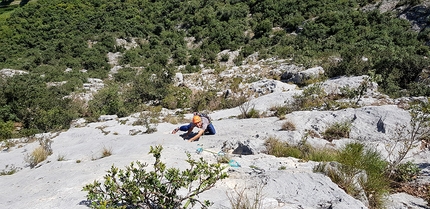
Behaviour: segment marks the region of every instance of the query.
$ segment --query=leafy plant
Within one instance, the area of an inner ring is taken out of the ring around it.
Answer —
[[[189,153],[187,153],[189,168],[182,171],[176,168],[166,168],[166,164],[160,161],[162,148],[161,146],[151,147],[149,153],[154,155],[155,160],[152,171],[145,171],[148,164],[137,161],[131,163],[124,171],[113,166],[104,177],[103,184],[96,180],[94,183],[84,186],[83,191],[88,191],[87,198],[91,203],[91,208],[124,208],[133,207],[158,209],[159,208],[187,208],[191,205],[199,204],[203,207],[211,206],[208,200],[201,201],[196,198],[199,194],[212,188],[218,180],[226,178],[227,174],[223,172],[223,167],[219,164],[209,164],[202,158],[194,161]],[[184,195],[177,194],[179,190],[186,191]]]
[[[14,130],[14,125],[13,121],[11,121],[3,122],[0,118],[0,141],[11,138],[13,134]]]
[[[135,125],[143,125],[146,129],[145,133],[149,134],[153,133],[157,131],[157,127],[159,122],[158,120],[159,112],[155,112],[154,110],[153,110],[142,112],[139,114],[139,118],[132,124]]]
[[[260,111],[254,108],[251,108],[247,114],[246,113],[247,118],[260,118],[260,116],[261,118]]]
[[[369,87],[370,87],[371,83],[371,79],[370,77],[366,77],[360,84],[357,88],[351,88],[348,86],[347,86],[340,88],[341,94],[349,99],[356,99],[356,100],[353,105],[357,105],[360,100],[366,92]]]
[[[417,165],[410,161],[398,165],[394,173],[394,176],[390,177],[393,179],[398,182],[409,182],[415,180],[418,176],[421,170]]]
[[[124,117],[127,113],[124,103],[119,92],[119,85],[109,85],[101,90],[96,94],[95,94],[93,99],[89,103],[89,110],[93,118],[97,118],[101,115],[118,115],[118,117]]]

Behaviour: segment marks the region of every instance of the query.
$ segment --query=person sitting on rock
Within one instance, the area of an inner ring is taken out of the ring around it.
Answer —
[[[200,138],[203,134],[210,135],[214,135],[216,132],[214,127],[211,122],[209,118],[201,116],[197,113],[195,113],[193,117],[192,122],[186,125],[183,125],[173,130],[172,133],[173,134],[177,133],[179,130],[182,131],[186,131],[188,132],[181,137],[187,138],[194,128],[195,127],[199,128],[199,130],[197,134],[191,137],[188,141],[191,142],[196,140]]]

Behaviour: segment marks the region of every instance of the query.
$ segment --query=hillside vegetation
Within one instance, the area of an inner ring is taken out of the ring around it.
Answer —
[[[423,70],[429,66],[429,47],[424,44],[429,40],[428,31],[414,32],[407,20],[400,19],[392,12],[381,13],[377,10],[364,12],[360,8],[376,1],[368,0],[343,1],[339,0],[313,0],[309,1],[287,0],[232,0],[228,1],[206,0],[192,0],[188,1],[172,0],[160,1],[136,0],[37,0],[13,9],[0,8],[0,69],[26,70],[29,74],[0,79],[0,139],[46,131],[68,128],[69,122],[78,117],[95,118],[103,114],[115,114],[122,116],[147,108],[143,104],[148,102],[170,108],[190,108],[197,111],[208,107],[204,105],[217,97],[213,92],[201,93],[199,100],[195,100],[189,88],[172,86],[172,76],[179,71],[183,73],[199,72],[201,65],[217,69],[220,61],[216,55],[223,50],[241,51],[234,61],[237,66],[250,55],[258,51],[258,59],[275,57],[308,67],[321,66],[325,69],[327,77],[371,74],[380,75],[379,84],[383,92],[394,97],[407,95],[416,96],[421,95],[428,96],[430,92],[425,84],[416,82]],[[119,64],[126,67],[120,70],[86,107],[82,102],[67,96],[74,92],[82,91],[82,85],[89,78],[106,79],[111,68],[107,56],[108,52],[122,52]],[[136,47],[129,49],[116,43],[117,38],[137,43]],[[13,132],[13,122],[22,123],[24,129],[19,133]],[[236,105],[233,101],[222,101],[217,108],[224,108]],[[401,1],[402,5],[415,5],[420,1]],[[45,85],[50,82],[68,81],[62,85]],[[171,100],[179,100],[172,105]]]

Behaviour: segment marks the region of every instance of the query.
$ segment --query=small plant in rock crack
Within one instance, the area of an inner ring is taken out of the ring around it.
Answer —
[[[7,165],[4,167],[6,168],[1,171],[0,172],[0,176],[7,175],[11,175],[15,173],[19,170],[21,169],[14,166],[16,165]]]
[[[273,111],[275,116],[281,119],[284,119],[286,114],[288,114],[292,112],[292,109],[290,108],[290,104],[286,105],[282,105],[274,106],[270,108],[270,111]]]
[[[160,114],[154,111],[146,111],[148,112],[144,112],[140,113],[139,118],[132,124],[135,125],[143,125],[146,129],[145,133],[149,134],[157,131],[157,127],[159,122],[158,118]]]
[[[51,138],[47,137],[43,137],[43,138],[38,139],[40,146],[35,149],[31,154],[27,154],[25,158],[25,160],[29,165],[32,169],[33,168],[38,164],[46,159],[47,159],[47,157],[53,153],[51,146],[52,143]]]
[[[57,158],[57,161],[65,161],[66,159],[64,155],[60,155],[60,153]]]
[[[25,158],[25,160],[29,165],[32,169],[33,168],[38,164],[45,160],[51,154],[41,146],[39,147],[37,147],[31,154],[27,154]]]
[[[102,158],[107,157],[112,155],[112,150],[113,149],[104,147],[102,151]]]
[[[349,138],[349,136],[351,128],[351,122],[349,121],[344,121],[342,122],[336,122],[330,125],[329,126],[324,132],[322,135],[324,136],[324,138],[330,142],[331,142],[336,139],[345,138]]]
[[[410,161],[398,165],[392,177],[390,178],[398,182],[410,182],[416,179],[418,176],[421,170],[417,165]]]
[[[262,201],[264,197],[263,191],[264,187],[266,184],[265,182],[261,182],[249,188],[243,188],[239,189],[237,185],[234,187],[234,191],[230,192],[226,192],[232,209],[259,209],[263,207],[263,203]],[[253,193],[252,195],[251,197],[251,193]]]
[[[287,121],[283,123],[281,129],[281,130],[286,131],[295,131],[296,129],[296,127],[294,123],[290,121]]]
[[[145,168],[149,165],[138,161],[131,163],[124,171],[113,166],[104,177],[104,183],[97,181],[91,184],[86,185],[82,190],[88,192],[87,198],[91,203],[91,208],[142,208],[157,209],[162,208],[166,209],[187,208],[191,205],[194,209],[195,204],[199,204],[204,208],[210,207],[211,203],[207,200],[201,201],[197,199],[199,194],[212,188],[218,180],[226,178],[227,174],[223,170],[224,168],[219,163],[213,164],[209,164],[202,157],[198,160],[191,159],[191,155],[187,153],[189,168],[182,171],[176,168],[166,168],[166,164],[160,161],[161,156],[162,146],[151,147],[149,153],[155,157],[155,162],[149,172]],[[179,189],[185,192],[183,196],[178,194]]]
[[[249,101],[246,102],[239,106],[240,112],[241,110],[241,115],[239,115],[239,118],[243,119],[248,118],[260,118],[260,112],[256,109],[255,108],[255,104],[254,104]]]

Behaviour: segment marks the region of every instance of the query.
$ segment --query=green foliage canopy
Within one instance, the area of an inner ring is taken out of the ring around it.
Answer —
[[[290,59],[292,63],[302,64],[306,67],[323,66],[328,77],[347,75],[363,75],[371,71],[380,76],[379,85],[384,92],[394,97],[405,94],[399,92],[405,88],[410,95],[430,95],[429,87],[415,83],[422,70],[429,66],[429,48],[425,43],[429,41],[428,30],[419,32],[412,31],[409,21],[397,18],[391,12],[381,13],[377,10],[363,12],[360,7],[376,1],[370,0],[341,1],[337,0],[302,1],[294,0],[256,0],[230,1],[200,0],[183,1],[117,0],[38,0],[0,13],[0,69],[7,68],[25,70],[32,75],[21,79],[35,78],[35,84],[22,84],[31,89],[31,93],[26,93],[24,88],[1,86],[6,99],[0,100],[3,121],[24,121],[27,129],[31,127],[41,130],[64,126],[70,118],[83,116],[69,110],[67,118],[58,120],[54,115],[61,114],[71,101],[63,98],[72,91],[79,90],[79,86],[89,77],[105,79],[112,66],[108,63],[107,53],[121,52],[120,65],[145,69],[133,75],[132,71],[118,75],[115,80],[122,95],[118,104],[130,104],[135,107],[146,101],[155,100],[161,101],[167,97],[175,97],[170,88],[174,65],[185,65],[183,72],[197,72],[200,64],[206,65],[217,63],[217,53],[223,50],[240,50],[240,54],[233,62],[238,64],[251,54],[259,52],[259,58],[276,57]],[[55,82],[72,81],[61,87],[45,88],[41,82]],[[106,112],[119,114],[134,110],[117,107]],[[48,95],[59,105],[47,105],[51,102],[39,102]],[[126,40],[126,45],[117,44],[117,39]],[[415,5],[418,1],[404,1],[405,4]],[[78,73],[82,69],[88,70],[86,74]],[[72,73],[64,73],[67,68],[72,69]],[[132,83],[129,88],[122,82]],[[32,101],[22,101],[17,98],[24,98]],[[171,101],[162,104],[173,106]],[[104,102],[94,100],[94,104]],[[17,82],[15,78],[8,82]],[[44,114],[43,119],[37,114]],[[45,80],[39,79],[42,74]]]

